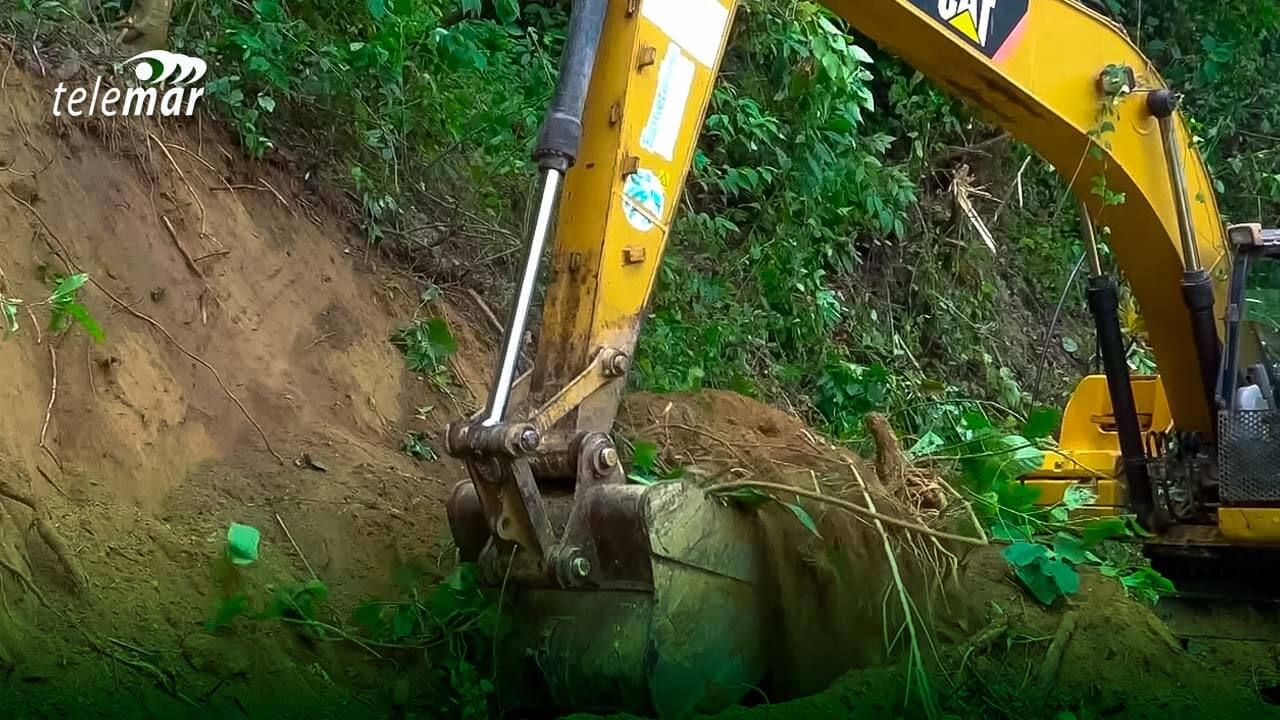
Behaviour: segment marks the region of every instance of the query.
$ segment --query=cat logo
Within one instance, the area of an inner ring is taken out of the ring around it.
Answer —
[[[989,36],[991,15],[997,4],[997,0],[939,0],[937,13],[953,27],[981,47],[985,47]]]
[[[1004,49],[1011,46],[1021,33],[1028,11],[1028,0],[912,0],[913,4],[967,40],[989,57],[994,58]]]

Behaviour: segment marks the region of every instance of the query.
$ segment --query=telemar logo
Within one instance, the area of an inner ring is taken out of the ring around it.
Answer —
[[[160,116],[164,117],[193,116],[197,102],[204,94],[204,87],[193,87],[207,74],[207,63],[202,59],[161,50],[142,52],[126,60],[121,67],[132,69],[132,74],[142,85],[122,88],[105,82],[100,75],[92,87],[69,88],[62,82],[55,89],[53,115],[58,118],[65,114],[72,117]]]
[[[946,25],[957,34],[963,37],[989,57],[994,58],[1013,43],[1021,33],[1028,11],[1028,0],[912,0],[916,6]]]

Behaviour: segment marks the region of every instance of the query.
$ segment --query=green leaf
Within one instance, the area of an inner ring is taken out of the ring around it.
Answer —
[[[806,528],[816,537],[821,538],[821,535],[812,516],[802,507],[797,504],[787,503],[782,503],[786,508],[792,512],[801,523]]]
[[[260,108],[269,113],[274,111],[276,107],[276,103],[273,97],[264,94],[257,97],[257,103]]]
[[[62,305],[60,309],[81,326],[96,342],[101,343],[105,340],[105,333],[94,317],[89,312],[86,307],[79,303],[71,302]]]
[[[3,310],[7,323],[7,333],[17,332],[19,329],[19,324],[17,318],[17,305],[10,302],[1,302],[0,306]]]
[[[84,286],[88,279],[87,273],[77,273],[70,276],[61,278],[52,295],[51,300],[56,303],[73,298],[75,294],[80,288]]]
[[[753,487],[744,487],[725,492],[716,493],[717,496],[737,503],[747,507],[757,507],[773,500],[771,496]]]
[[[396,606],[395,613],[393,617],[391,633],[393,640],[400,640],[409,637],[413,634],[417,619],[416,608],[411,604],[403,603]]]
[[[1078,509],[1093,504],[1097,499],[1097,492],[1092,488],[1087,485],[1080,484],[1069,487],[1064,493],[1063,503],[1065,507],[1071,510]]]
[[[229,527],[227,534],[227,555],[233,564],[240,565],[249,565],[256,561],[259,557],[260,532],[254,527],[233,522]]]
[[[654,471],[659,455],[659,448],[655,443],[648,441],[640,440],[633,443],[633,467],[638,470],[649,471]]]
[[[1058,586],[1054,580],[1039,563],[1028,565],[1015,568],[1015,575],[1040,603],[1050,607],[1061,595]]]
[[[1052,579],[1059,593],[1064,596],[1078,592],[1080,583],[1079,575],[1075,568],[1060,559],[1049,560],[1047,559],[1042,562],[1043,569]]]
[[[221,628],[230,628],[235,618],[249,614],[249,598],[243,591],[221,600],[217,605],[213,617],[205,621],[204,625],[205,631],[212,632]]]
[[[917,442],[905,452],[906,457],[914,459],[932,454],[946,445],[945,441],[940,435],[933,431],[929,431],[919,438]]]
[[[1015,524],[1005,519],[1001,518],[994,523],[991,529],[991,534],[994,539],[1013,542],[1029,542],[1032,537],[1032,531],[1030,527],[1026,525]]]
[[[1030,542],[1017,542],[1004,549],[1001,554],[1012,566],[1019,567],[1030,565],[1047,556],[1048,550],[1045,546]]]
[[[1049,437],[1057,430],[1061,420],[1061,412],[1055,408],[1047,407],[1040,407],[1033,410],[1030,414],[1023,430],[1023,435],[1032,440]]]
[[[381,21],[387,14],[387,9],[385,4],[385,0],[366,0],[366,8],[375,21]]]
[[[483,0],[462,0],[462,9],[465,15],[472,17],[479,17],[482,11],[483,4]]]
[[[1040,488],[1017,481],[998,485],[997,490],[998,503],[1003,507],[1018,512],[1028,512],[1033,509],[1040,495]]]
[[[1104,540],[1121,537],[1128,537],[1132,535],[1129,524],[1124,517],[1120,516],[1097,518],[1082,528],[1082,540],[1085,548],[1092,548]]]
[[[861,63],[866,64],[874,64],[873,58],[861,47],[857,45],[850,45],[850,50],[856,60]]]
[[[368,636],[377,639],[385,637],[388,631],[388,625],[384,616],[385,606],[377,600],[373,599],[362,604],[353,611],[352,618],[353,623],[364,630]]]
[[[1077,564],[1085,561],[1086,549],[1082,540],[1078,537],[1072,534],[1060,531],[1054,538],[1054,552],[1061,558],[1073,564]]]
[[[1064,351],[1068,353],[1073,354],[1079,351],[1079,345],[1077,341],[1070,337],[1063,337],[1061,341],[1061,346]]]

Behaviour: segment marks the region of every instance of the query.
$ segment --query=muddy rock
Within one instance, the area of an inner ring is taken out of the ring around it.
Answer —
[[[13,195],[22,200],[29,203],[34,203],[39,197],[38,186],[34,178],[28,177],[19,177],[8,183],[7,188]]]
[[[183,654],[192,667],[198,671],[221,677],[247,675],[252,665],[247,651],[234,639],[221,638],[203,633],[193,633],[183,640]]]

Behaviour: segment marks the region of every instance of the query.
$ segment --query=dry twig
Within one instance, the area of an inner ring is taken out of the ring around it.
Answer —
[[[318,579],[317,575],[292,535],[289,529],[279,514],[275,513],[274,515],[290,543],[299,556],[307,570],[313,579]]]
[[[736,489],[751,488],[787,493],[828,504],[864,518],[877,521],[923,535],[935,537],[939,539],[979,546],[988,544],[985,535],[978,537],[960,535],[934,529],[917,523],[886,515],[843,499],[784,484],[749,480],[718,484],[706,488],[706,492],[715,494],[731,491]],[[849,466],[860,480],[860,474],[851,463]]]
[[[88,586],[88,580],[74,555],[61,535],[50,522],[44,509],[34,497],[15,488],[0,479],[0,495],[28,507],[33,514],[33,522],[39,535],[54,553],[72,578],[77,590]]]

